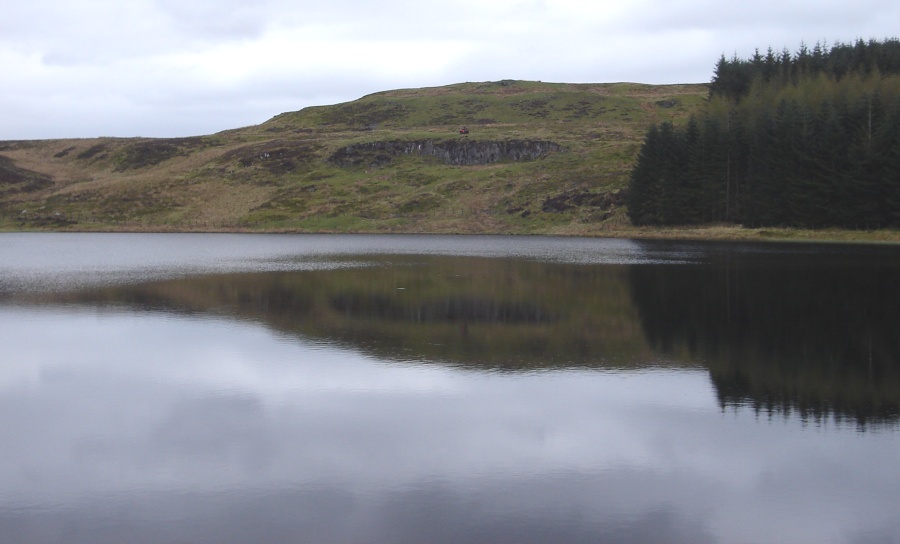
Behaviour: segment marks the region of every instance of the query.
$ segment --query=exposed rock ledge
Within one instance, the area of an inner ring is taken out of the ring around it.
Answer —
[[[393,157],[412,154],[438,157],[446,163],[456,165],[481,165],[504,161],[521,161],[534,160],[551,152],[560,152],[564,150],[559,144],[549,141],[515,140],[493,141],[481,141],[465,139],[437,141],[408,141],[398,140],[353,144],[340,149],[329,157],[330,162],[343,167],[355,166],[378,167],[390,163]]]

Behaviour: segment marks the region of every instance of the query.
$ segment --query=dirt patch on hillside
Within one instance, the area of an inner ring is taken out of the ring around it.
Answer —
[[[222,160],[226,162],[236,161],[243,168],[260,167],[274,174],[284,174],[292,172],[303,166],[307,166],[316,158],[316,154],[321,146],[312,144],[305,140],[275,140],[261,144],[245,146],[230,151],[222,156]]]
[[[38,191],[47,187],[53,185],[53,181],[48,175],[18,167],[12,160],[4,156],[0,156],[0,194],[7,194],[25,192],[25,193]]]
[[[607,210],[624,204],[624,200],[621,191],[614,191],[606,193],[593,193],[586,191],[571,191],[552,196],[548,196],[542,204],[541,211],[549,213],[558,213],[581,207],[589,207],[598,208],[601,210]]]
[[[206,144],[203,138],[197,137],[190,138],[158,139],[137,142],[126,146],[122,152],[114,171],[119,172],[153,166],[178,156],[186,155],[198,148],[204,147]]]

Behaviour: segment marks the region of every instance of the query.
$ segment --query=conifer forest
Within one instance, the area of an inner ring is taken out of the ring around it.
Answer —
[[[627,200],[629,217],[635,225],[677,225],[727,223],[748,226],[838,227],[856,229],[900,227],[900,41],[896,39],[799,47],[799,52],[757,52],[749,59],[721,57],[716,66],[705,105],[683,125],[677,126],[667,122],[649,127],[630,179]]]

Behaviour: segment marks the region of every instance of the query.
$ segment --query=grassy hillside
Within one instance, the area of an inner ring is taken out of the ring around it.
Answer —
[[[0,142],[0,228],[78,230],[265,230],[356,232],[470,232],[590,234],[627,226],[621,194],[647,125],[664,120],[682,121],[707,95],[706,85],[557,84],[508,80],[376,93],[348,103],[284,113],[260,125],[199,137],[171,139],[121,138]],[[470,128],[469,135],[459,135],[461,125]]]

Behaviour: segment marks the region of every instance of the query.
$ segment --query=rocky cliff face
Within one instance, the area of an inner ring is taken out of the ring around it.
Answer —
[[[377,167],[390,163],[393,157],[412,154],[437,157],[447,164],[460,165],[481,165],[504,161],[524,161],[533,160],[552,152],[565,151],[562,147],[550,141],[516,140],[492,141],[481,141],[465,139],[438,141],[429,140],[421,141],[406,141],[398,140],[353,144],[336,151],[328,160],[334,164],[344,167],[356,166]]]

